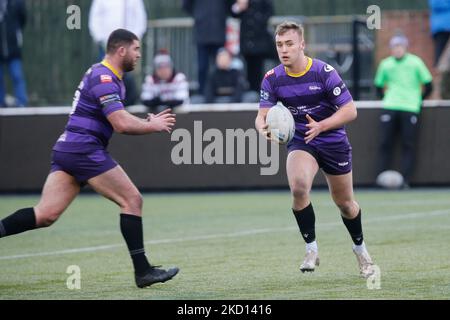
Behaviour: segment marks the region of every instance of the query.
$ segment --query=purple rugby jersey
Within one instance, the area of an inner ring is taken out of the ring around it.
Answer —
[[[79,153],[83,154],[106,148],[113,133],[113,128],[107,119],[108,115],[115,111],[125,109],[122,102],[125,97],[125,88],[122,80],[118,72],[104,60],[102,63],[94,64],[85,74],[80,84],[75,93],[73,105],[64,133],[60,136],[53,148],[56,151],[71,153]]]
[[[283,65],[279,65],[267,72],[262,82],[261,91],[260,108],[270,108],[280,102],[290,110],[294,117],[296,126],[295,141],[299,142],[304,141],[305,133],[309,129],[305,126],[308,122],[305,115],[308,114],[316,121],[320,121],[333,115],[339,108],[352,100],[351,94],[334,68],[322,61],[317,59],[308,58],[307,70],[301,74],[292,74],[288,75]],[[309,144],[312,146],[316,146],[339,143],[349,144],[347,136],[344,127],[323,132],[313,139]]]

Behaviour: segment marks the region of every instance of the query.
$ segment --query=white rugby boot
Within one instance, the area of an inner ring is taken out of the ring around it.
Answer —
[[[367,279],[368,278],[375,273],[374,267],[374,264],[367,250],[363,244],[362,247],[358,250],[355,245],[354,247],[353,245],[353,251],[355,254],[359,265],[360,273],[361,276]]]
[[[316,266],[319,266],[320,261],[319,259],[318,252],[313,250],[307,250],[305,255],[304,260],[300,267],[300,269],[303,273],[306,272],[312,272],[314,271]]]

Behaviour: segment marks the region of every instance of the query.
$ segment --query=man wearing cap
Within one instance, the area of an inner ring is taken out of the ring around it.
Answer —
[[[383,111],[380,118],[381,124],[381,138],[379,150],[378,174],[389,168],[396,135],[400,133],[402,148],[401,173],[404,179],[404,187],[408,187],[414,167],[415,149],[422,100],[432,92],[432,76],[421,58],[408,52],[408,40],[403,34],[397,34],[390,39],[391,56],[382,60],[377,70],[374,82],[379,96],[383,99]]]
[[[142,103],[149,108],[151,113],[158,113],[167,108],[173,108],[181,105],[187,103],[189,96],[189,86],[186,77],[183,73],[178,72],[174,69],[171,57],[166,51],[160,51],[155,57],[153,62],[154,68],[154,73],[146,77],[142,88],[141,99]]]

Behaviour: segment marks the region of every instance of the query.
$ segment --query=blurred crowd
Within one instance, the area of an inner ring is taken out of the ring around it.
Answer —
[[[176,66],[170,48],[157,48],[153,61],[148,61],[150,74],[142,75],[144,69],[140,68],[124,77],[127,93],[125,105],[143,104],[153,111],[190,103],[220,103],[259,102],[260,84],[267,65],[273,66],[279,63],[274,42],[273,30],[269,25],[269,20],[274,14],[274,4],[272,0],[181,0],[180,7],[194,19],[193,35],[196,52],[196,79],[188,79],[185,72]],[[28,105],[28,100],[21,53],[23,44],[22,33],[26,23],[26,8],[24,0],[0,0],[0,107],[12,106],[23,107]],[[148,14],[143,0],[93,0],[89,12],[89,31],[95,45],[98,49],[98,62],[103,58],[107,37],[115,29],[124,28],[134,32],[140,39],[144,36],[148,26]],[[448,39],[450,34],[450,0],[429,0],[431,38],[434,42],[434,68],[432,74],[437,76],[432,80],[437,84],[432,88],[440,93],[435,97],[450,98],[450,48]],[[239,40],[233,48],[227,41],[229,34],[226,20],[231,17],[239,21]],[[13,89],[9,97],[6,93],[5,84],[6,75],[10,78]]]

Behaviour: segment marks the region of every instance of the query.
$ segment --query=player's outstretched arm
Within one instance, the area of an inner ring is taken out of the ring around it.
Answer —
[[[322,132],[341,127],[350,122],[356,119],[357,115],[356,107],[353,101],[350,102],[342,106],[331,116],[321,121],[316,122],[313,118],[307,114],[306,117],[309,123],[305,126],[309,129],[305,135],[305,142],[308,143],[318,135]]]
[[[266,123],[266,118],[267,114],[270,109],[271,108],[260,108],[258,112],[257,116],[255,120],[255,126],[259,133],[263,135],[267,140],[271,140],[270,133],[268,129],[268,125]]]
[[[171,109],[167,109],[156,115],[149,115],[146,119],[142,119],[135,116],[124,110],[115,111],[108,115],[108,120],[113,127],[115,132],[130,135],[141,135],[156,132],[171,132],[176,122],[175,115],[171,113]]]

